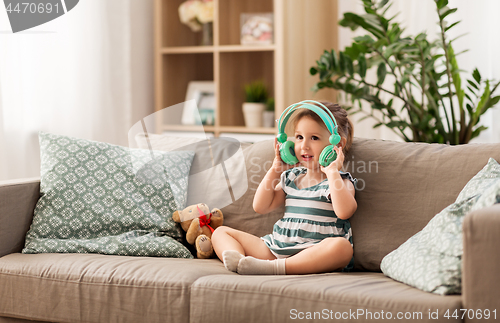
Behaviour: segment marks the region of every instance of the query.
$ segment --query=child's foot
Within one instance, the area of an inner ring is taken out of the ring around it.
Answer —
[[[237,268],[237,273],[245,275],[286,275],[285,264],[285,259],[265,260],[258,259],[250,256],[242,258],[239,262]]]
[[[222,255],[223,259],[223,262],[227,270],[235,272],[237,272],[237,267],[240,260],[241,259],[245,257],[237,251],[233,250],[225,250],[227,251],[223,251]]]

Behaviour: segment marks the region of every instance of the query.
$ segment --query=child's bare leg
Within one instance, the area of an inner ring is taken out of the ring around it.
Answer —
[[[347,239],[340,237],[334,238],[326,238],[316,245],[313,246],[302,251],[297,254],[286,259],[286,274],[309,274],[329,272],[339,269],[341,269],[348,265],[353,255],[353,250],[351,244]]]
[[[251,256],[260,259],[275,259],[275,257],[270,251],[262,239],[251,234],[223,226],[221,226],[215,230],[212,236],[212,244],[215,251],[218,256],[224,263],[227,269],[236,272],[239,260],[245,256]]]
[[[215,230],[212,236],[212,242],[214,250],[220,259],[223,251],[229,250],[233,250],[237,251],[244,256],[251,256],[260,259],[274,259],[276,258],[271,252],[262,239],[251,234],[241,231],[224,226],[220,226]]]

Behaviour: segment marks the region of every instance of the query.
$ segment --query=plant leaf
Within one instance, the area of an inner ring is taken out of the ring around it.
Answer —
[[[472,75],[475,80],[479,85],[481,81],[481,76],[477,68],[475,68]]]
[[[330,52],[331,66],[333,71],[336,70],[337,70],[338,65],[338,61],[336,52],[335,52],[333,48]]]
[[[490,89],[489,80],[486,80],[486,86],[479,102],[476,108],[474,115],[475,118],[479,118],[485,111],[487,109],[485,106],[486,103],[490,97]]]
[[[479,90],[479,88],[475,83],[470,80],[467,80],[468,83],[473,87],[478,90]]]
[[[468,90],[472,93],[477,96],[476,91],[472,88],[469,86],[467,86]]]
[[[339,51],[339,60],[338,69],[341,73],[345,73],[346,69],[345,56],[343,52],[341,51]]]
[[[342,26],[349,27],[353,30],[359,27],[361,27],[367,31],[371,33],[378,38],[383,38],[384,34],[384,31],[377,20],[377,16],[372,15],[368,14],[361,16],[351,12],[346,12],[348,13],[344,13],[344,18],[338,23]],[[374,20],[373,16],[376,17]]]
[[[359,36],[354,38],[354,41],[357,43],[369,44],[373,44],[375,41],[372,37],[368,35],[363,35],[365,36]]]
[[[389,1],[390,0],[382,0],[378,5],[378,9],[380,9],[384,7]]]
[[[437,5],[438,9],[442,9],[444,7],[448,4],[448,0],[435,0]]]
[[[344,59],[346,65],[346,69],[349,74],[349,75],[354,76],[354,70],[353,63],[350,57],[346,55],[345,54]]]
[[[495,106],[500,100],[500,96],[496,96],[496,97],[491,98],[489,102],[488,103],[488,108]]]
[[[472,139],[478,136],[479,136],[479,134],[483,131],[488,129],[488,127],[484,126],[480,126],[474,130],[473,131],[471,135],[471,138],[469,139]]]
[[[444,32],[446,32],[453,27],[460,23],[462,21],[458,21],[454,23],[449,26],[447,26],[444,30]]]
[[[360,73],[361,78],[365,79],[367,69],[367,65],[366,60],[364,55],[360,55],[358,59],[359,75]]]
[[[347,27],[354,31],[355,30],[361,26],[352,19],[352,13],[344,13],[344,18],[339,21],[339,25],[345,27]]]
[[[469,112],[469,116],[473,116],[474,112],[474,111],[471,105],[467,103],[466,106],[467,111]]]
[[[378,67],[377,70],[377,75],[378,79],[377,84],[379,85],[383,84],[387,73],[386,66],[387,65],[383,62],[381,62]]]
[[[360,54],[360,50],[358,45],[357,43],[353,43],[351,46],[347,47],[344,49],[344,53],[352,59],[356,59]]]
[[[439,10],[439,17],[441,20],[445,20],[443,19],[450,14],[451,14],[457,11],[457,8],[455,8],[451,9],[445,6]]]
[[[407,122],[403,121],[399,121],[393,120],[395,121],[391,121],[387,123],[386,122],[386,126],[390,128],[394,128],[396,127],[398,128],[402,127],[403,129],[410,125]]]
[[[465,92],[465,96],[469,101],[469,102],[473,103],[473,101],[470,96],[466,93]]]

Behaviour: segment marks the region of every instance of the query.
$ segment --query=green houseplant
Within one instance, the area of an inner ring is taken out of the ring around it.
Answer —
[[[263,126],[266,127],[274,127],[275,125],[275,101],[273,97],[269,97],[267,100],[266,104],[266,108],[264,112],[263,113]]]
[[[342,51],[326,50],[316,63],[310,70],[310,75],[319,75],[319,80],[312,89],[317,91],[323,88],[334,88],[344,93],[352,102],[351,111],[365,113],[367,117],[375,118],[379,121],[374,127],[385,125],[406,141],[416,141],[433,143],[464,144],[480,134],[486,127],[479,125],[480,117],[500,100],[500,96],[493,96],[500,83],[482,78],[477,68],[465,83],[461,77],[453,46],[454,39],[449,39],[447,32],[461,21],[449,24],[445,19],[458,9],[448,7],[448,0],[435,0],[440,33],[437,40],[429,41],[425,33],[421,33],[414,37],[402,37],[403,29],[393,17],[387,18],[387,12],[392,3],[388,0],[362,0],[366,14],[345,13],[339,25],[353,29],[361,28],[367,31],[366,35],[354,38],[353,43]],[[376,81],[369,81],[366,74],[371,70],[376,70]],[[362,101],[370,103],[371,113],[365,112],[361,107]],[[382,118],[376,116],[373,111],[380,111]]]
[[[268,99],[268,93],[267,88],[264,82],[259,80],[246,84],[244,87],[245,97],[245,101],[242,106],[245,123],[246,127],[262,127],[263,113],[266,108],[266,104]]]

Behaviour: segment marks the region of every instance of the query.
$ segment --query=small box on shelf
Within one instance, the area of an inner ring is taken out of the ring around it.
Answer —
[[[273,21],[273,13],[241,13],[241,34],[240,43],[243,45],[268,45],[273,44],[273,32],[274,28]]]

